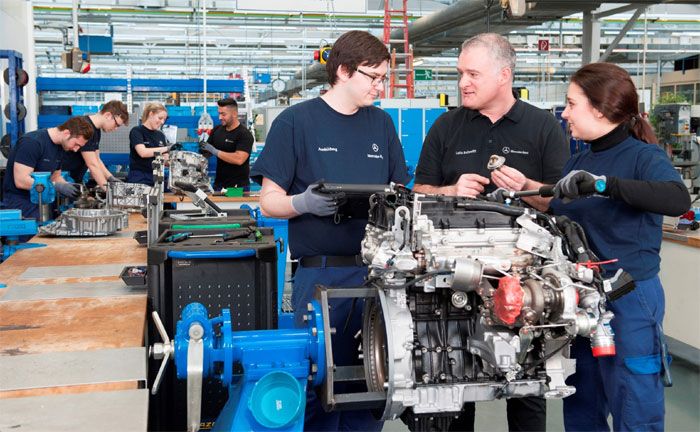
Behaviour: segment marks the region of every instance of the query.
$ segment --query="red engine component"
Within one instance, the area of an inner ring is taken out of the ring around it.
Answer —
[[[523,305],[524,292],[520,284],[519,278],[512,276],[504,276],[499,281],[498,288],[493,296],[494,304],[494,312],[497,319],[508,325],[513,325],[521,312]]]

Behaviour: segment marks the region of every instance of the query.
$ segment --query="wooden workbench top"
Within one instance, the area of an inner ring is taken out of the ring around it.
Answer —
[[[663,234],[663,239],[669,241],[676,243],[682,244],[691,247],[700,248],[700,230],[691,231],[687,230],[680,230],[668,228],[664,227]]]
[[[80,353],[88,351],[120,348],[143,347],[147,302],[146,288],[131,290],[121,282],[118,275],[110,274],[90,275],[87,270],[97,268],[112,269],[128,265],[146,265],[146,247],[140,247],[132,237],[133,231],[146,229],[146,220],[139,214],[130,214],[128,228],[116,236],[91,238],[65,238],[35,237],[29,242],[46,244],[45,247],[19,250],[0,266],[0,282],[8,287],[0,289],[0,364],[3,357],[64,352]],[[126,381],[8,391],[0,391],[0,399],[69,393],[112,391],[138,388],[138,381]],[[60,297],[62,292],[71,292],[70,296]],[[68,290],[75,286],[84,289]],[[38,267],[46,271],[37,272]]]

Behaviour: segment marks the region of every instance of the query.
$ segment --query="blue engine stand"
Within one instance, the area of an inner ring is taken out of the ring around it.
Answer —
[[[157,348],[164,348],[166,363],[169,350],[173,353],[178,379],[190,379],[195,383],[202,378],[214,377],[229,387],[229,399],[214,426],[214,431],[301,431],[303,427],[307,385],[318,386],[322,384],[325,376],[325,339],[322,313],[318,302],[314,300],[311,305],[305,327],[292,329],[264,330],[232,332],[231,311],[224,309],[221,316],[209,319],[207,309],[199,303],[192,303],[183,309],[174,340],[172,344],[167,340]],[[242,375],[234,375],[233,366],[237,361],[242,365],[243,371]],[[188,359],[190,364],[190,373],[201,368],[201,377],[188,376]],[[192,420],[188,414],[188,422],[199,424],[199,416]],[[192,401],[194,395],[188,394],[188,399]]]

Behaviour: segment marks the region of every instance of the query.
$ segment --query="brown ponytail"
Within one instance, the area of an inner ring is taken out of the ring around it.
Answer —
[[[658,140],[652,127],[648,120],[647,120],[638,114],[631,118],[629,129],[631,134],[636,138],[647,143],[658,144]]]
[[[609,63],[591,63],[581,68],[572,75],[571,81],[579,86],[590,101],[591,105],[604,115],[611,122],[617,124],[628,123],[630,133],[636,138],[647,143],[659,143],[649,122],[641,117],[638,108],[638,99],[636,88],[627,71],[616,65]]]

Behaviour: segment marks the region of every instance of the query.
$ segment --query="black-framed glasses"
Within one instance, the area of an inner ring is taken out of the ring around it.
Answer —
[[[387,79],[386,75],[384,76],[377,76],[363,71],[358,68],[354,69],[361,74],[365,76],[370,78],[372,80],[371,83],[373,85],[381,84],[383,85]]]
[[[121,126],[123,126],[124,123],[121,124],[116,120],[121,117],[116,116],[113,116],[113,119],[117,128]]]

